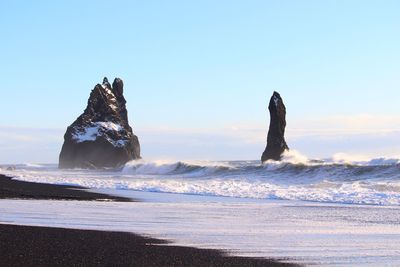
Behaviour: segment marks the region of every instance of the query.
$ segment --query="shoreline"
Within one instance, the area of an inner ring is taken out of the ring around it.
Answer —
[[[297,264],[286,263],[279,259],[271,259],[231,256],[225,251],[210,249],[200,249],[191,247],[175,246],[166,241],[124,232],[114,232],[43,227],[0,224],[0,265],[5,266],[239,266],[264,266],[279,267],[302,266]]]
[[[124,197],[120,197],[106,194],[90,192],[85,190],[86,188],[78,186],[60,185],[37,183],[15,180],[11,177],[0,173],[0,199],[22,199],[45,200],[68,200],[91,201],[105,201],[128,202],[133,202],[138,201],[133,199]]]
[[[265,266],[278,267],[301,266],[297,264],[281,262],[288,259],[277,259],[233,256],[229,255],[228,251],[213,249],[203,249],[192,247],[178,246],[165,240],[142,236],[135,233],[93,230],[88,230],[4,224],[0,220],[0,266],[7,266],[239,266]],[[93,201],[136,202],[136,200],[125,197],[119,197],[106,194],[89,192],[84,187],[27,182],[11,179],[13,178],[0,173],[0,199],[43,200],[70,200]]]

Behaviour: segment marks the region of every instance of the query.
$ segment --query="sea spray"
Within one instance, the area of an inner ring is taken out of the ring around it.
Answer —
[[[328,159],[310,159],[296,151],[292,150],[283,155],[282,161],[278,162],[274,161],[261,164],[257,161],[148,161],[140,160],[128,162],[122,169],[100,170],[58,170],[56,165],[19,164],[15,166],[15,170],[7,170],[3,165],[2,173],[27,181],[79,185],[96,189],[108,189],[145,191],[243,198],[275,199],[298,200],[321,202],[348,203],[382,205],[400,205],[400,167],[398,158],[388,158],[382,157],[362,160],[346,155],[346,160],[341,156],[336,155]]]

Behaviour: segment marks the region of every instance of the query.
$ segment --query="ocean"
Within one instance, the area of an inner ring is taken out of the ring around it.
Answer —
[[[286,154],[281,162],[237,161],[133,161],[118,169],[98,170],[59,170],[56,164],[16,164],[14,170],[7,170],[8,165],[1,166],[1,173],[26,181],[84,186],[93,191],[135,198],[141,201],[130,203],[73,201],[0,200],[0,223],[121,231],[132,232],[170,240],[177,245],[224,249],[235,255],[282,258],[290,261],[321,266],[400,266],[400,158],[377,158],[361,161],[334,157],[327,159],[309,159],[294,151]]]
[[[97,189],[109,189],[167,193],[259,199],[297,200],[318,202],[356,204],[381,205],[400,205],[400,159],[394,158],[377,158],[364,161],[356,161],[333,158],[321,160],[311,160],[296,152],[287,153],[281,162],[267,162],[262,164],[258,161],[149,161],[141,160],[129,162],[122,168],[106,170],[86,170],[82,169],[64,170],[59,170],[56,164],[15,164],[15,170],[9,171],[3,166],[2,173],[15,177],[19,180],[59,184],[77,185]]]

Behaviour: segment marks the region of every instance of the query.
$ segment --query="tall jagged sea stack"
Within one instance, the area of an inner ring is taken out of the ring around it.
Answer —
[[[123,166],[127,161],[140,158],[140,145],[137,137],[133,132],[128,122],[128,118],[126,106],[126,101],[123,95],[123,81],[116,77],[111,87],[111,85],[105,77],[102,84],[97,84],[91,92],[86,109],[68,128],[64,136],[64,143],[59,158],[59,168],[95,168],[116,167]]]
[[[269,103],[269,107],[268,107],[270,114],[270,123],[267,140],[267,145],[262,155],[261,160],[263,162],[270,160],[280,160],[284,151],[290,149],[287,145],[284,137],[286,124],[286,108],[281,97],[279,93],[274,91]]]

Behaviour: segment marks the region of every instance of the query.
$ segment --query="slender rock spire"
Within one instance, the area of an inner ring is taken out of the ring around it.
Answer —
[[[269,103],[269,107],[268,107],[270,114],[270,123],[267,140],[267,145],[262,155],[261,160],[263,162],[270,160],[280,160],[282,155],[285,150],[289,150],[284,137],[286,124],[286,109],[282,99],[279,93],[274,91]]]

